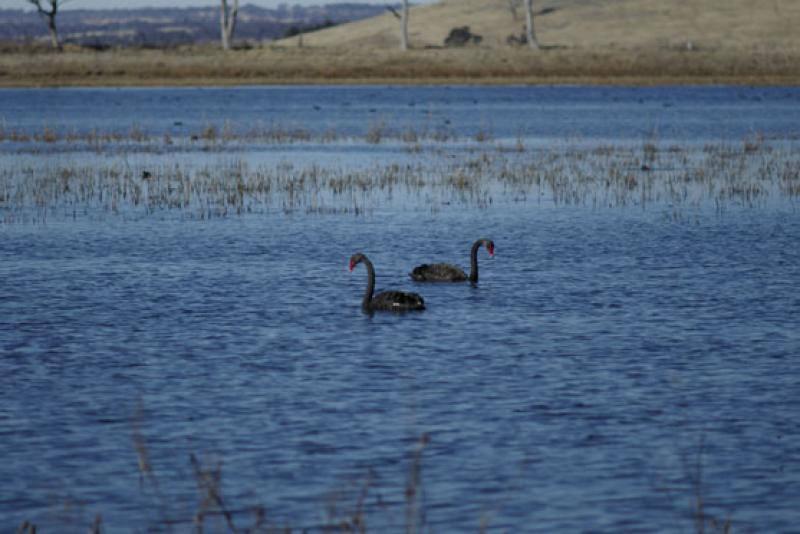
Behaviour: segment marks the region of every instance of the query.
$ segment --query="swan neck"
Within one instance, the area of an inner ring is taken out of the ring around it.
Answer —
[[[364,257],[363,262],[367,270],[368,276],[368,281],[363,300],[362,305],[363,309],[369,309],[373,294],[374,290],[375,282],[375,275],[373,266],[369,259],[365,258]]]
[[[477,256],[478,250],[481,244],[480,239],[472,245],[470,259],[470,281],[474,283],[478,281],[478,265]]]

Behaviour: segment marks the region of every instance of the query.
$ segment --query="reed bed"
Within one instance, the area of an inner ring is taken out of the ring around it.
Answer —
[[[661,207],[679,216],[687,210],[711,206],[718,210],[738,205],[754,208],[779,200],[793,204],[800,193],[800,149],[792,145],[772,145],[759,138],[739,142],[696,146],[658,146],[653,142],[624,146],[569,147],[533,150],[500,142],[475,142],[443,150],[430,143],[419,143],[419,137],[406,146],[408,154],[402,161],[359,168],[292,163],[250,164],[244,155],[231,155],[210,163],[131,163],[125,158],[107,158],[87,164],[47,163],[7,165],[0,169],[0,220],[6,224],[18,222],[45,222],[50,218],[98,217],[107,214],[135,217],[175,212],[186,218],[206,219],[251,213],[296,212],[311,214],[335,213],[361,215],[387,208],[437,211],[453,205],[484,209],[510,203],[549,203],[596,208]]]
[[[381,121],[369,124],[364,132],[346,133],[332,129],[316,132],[301,126],[258,122],[253,126],[244,127],[227,120],[220,123],[208,123],[189,129],[177,122],[171,131],[154,133],[135,123],[126,128],[103,130],[96,128],[81,130],[44,125],[39,129],[25,130],[7,126],[0,122],[0,143],[7,143],[15,153],[39,153],[45,151],[67,151],[88,150],[100,153],[115,151],[162,153],[187,150],[219,151],[261,145],[286,145],[306,143],[326,144],[364,142],[374,145],[385,143],[402,143],[414,149],[421,143],[442,143],[459,139],[451,129],[442,125],[420,129],[391,127]],[[490,140],[489,134],[480,130],[473,138],[474,142],[485,143]]]

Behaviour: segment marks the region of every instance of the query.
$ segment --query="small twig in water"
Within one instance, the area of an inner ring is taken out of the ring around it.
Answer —
[[[430,442],[430,437],[428,433],[423,433],[418,440],[413,456],[406,488],[405,494],[407,506],[406,517],[406,532],[410,534],[417,531],[417,528],[422,526],[425,522],[421,504],[422,496],[421,478],[422,456],[425,448]]]
[[[221,463],[217,464],[216,468],[212,469],[204,469],[195,455],[191,454],[190,459],[194,472],[196,481],[199,489],[205,496],[196,516],[196,520],[199,532],[202,532],[202,525],[208,509],[212,506],[216,506],[221,512],[230,530],[235,533],[239,533],[234,523],[232,514],[226,507],[221,492]]]

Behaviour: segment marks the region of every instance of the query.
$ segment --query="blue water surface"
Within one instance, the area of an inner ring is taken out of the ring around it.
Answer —
[[[360,215],[265,212],[199,221],[170,212],[130,219],[108,215],[0,225],[0,531],[13,530],[26,519],[47,532],[86,532],[97,513],[109,532],[192,532],[198,511],[220,511],[220,502],[206,507],[192,456],[209,472],[219,465],[224,506],[239,529],[256,522],[256,507],[264,507],[264,525],[318,531],[360,514],[370,531],[478,532],[483,526],[497,532],[684,532],[694,530],[698,501],[706,514],[743,532],[793,532],[800,520],[800,246],[800,214],[792,204],[703,209],[686,218],[671,217],[667,206],[599,208],[561,205],[542,199],[477,206],[391,205]],[[536,136],[556,143],[571,135],[609,139],[642,139],[653,133],[690,142],[737,139],[755,132],[790,142],[797,133],[800,93],[797,88],[299,88],[224,89],[68,89],[2,91],[0,110],[7,127],[39,129],[43,123],[77,128],[139,122],[152,129],[187,128],[226,118],[246,126],[249,120],[295,121],[303,127],[361,132],[372,116],[418,126],[448,120],[457,132],[472,136],[486,120],[500,136]],[[359,307],[367,276],[362,266],[348,273],[348,256],[360,250],[375,263],[378,288],[418,291],[428,304],[424,313],[365,315]],[[419,263],[445,260],[468,268],[470,244],[480,236],[495,240],[496,256],[479,251],[480,280],[477,284],[415,285],[406,274]],[[227,522],[219,513],[204,520],[225,531]],[[87,116],[88,102],[104,103]]]
[[[687,142],[730,140],[741,141],[743,137],[756,135],[800,137],[800,88],[790,87],[658,87],[647,88],[562,86],[546,87],[513,86],[507,87],[461,86],[448,87],[280,86],[225,88],[100,88],[0,89],[0,125],[26,132],[40,132],[45,127],[81,132],[92,130],[127,132],[133,125],[151,135],[199,133],[207,125],[219,126],[228,121],[231,128],[241,130],[263,127],[302,127],[316,133],[332,131],[342,135],[362,135],[379,126],[421,132],[447,131],[468,137],[484,132],[499,138],[550,139],[576,138],[625,140],[646,138]]]

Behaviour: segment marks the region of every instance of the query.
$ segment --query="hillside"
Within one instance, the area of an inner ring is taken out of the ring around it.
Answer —
[[[0,86],[105,85],[172,85],[405,83],[410,84],[472,83],[585,84],[745,84],[800,85],[800,0],[537,0],[536,33],[542,48],[536,52],[525,46],[507,44],[508,36],[522,33],[524,16],[519,6],[515,20],[507,0],[443,0],[438,3],[412,7],[409,25],[411,50],[399,50],[399,21],[383,7],[377,16],[285,39],[250,42],[246,50],[221,51],[215,42],[154,50],[131,46],[104,51],[71,46],[62,55],[38,49],[0,49]],[[481,43],[455,48],[442,46],[451,29],[463,25],[482,37]]]
[[[626,48],[687,46],[710,49],[729,48],[800,48],[800,1],[794,0],[659,0],[546,0],[534,2],[535,12],[546,12],[534,18],[538,41],[544,45],[573,48],[618,47]],[[481,46],[492,48],[506,46],[507,36],[522,32],[524,25],[524,10],[520,4],[514,19],[508,0],[442,0],[437,4],[413,7],[409,19],[409,38],[413,48],[441,46],[451,28],[468,25],[471,31],[482,36]],[[363,47],[392,48],[399,46],[399,21],[388,12],[380,16],[350,23],[305,36],[303,45],[352,49]]]

